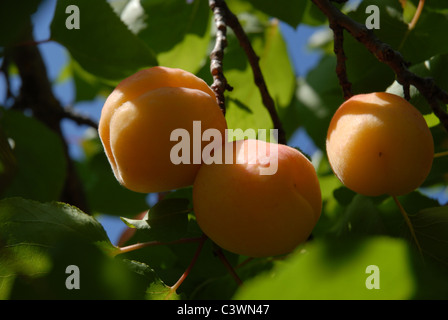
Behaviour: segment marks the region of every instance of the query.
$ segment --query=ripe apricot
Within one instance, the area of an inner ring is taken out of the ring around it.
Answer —
[[[327,135],[326,146],[328,158],[333,171],[345,186],[358,193],[369,196],[377,196],[385,194],[393,196],[403,195],[409,193],[421,185],[428,175],[432,165],[434,150],[434,144],[432,135],[421,113],[405,99],[389,93],[380,92],[356,95],[344,102],[335,113],[330,123]]]
[[[200,164],[191,162],[189,163],[173,164],[170,158],[170,151],[177,142],[170,139],[172,131],[176,129],[185,129],[192,137],[193,121],[201,121],[201,132],[211,128],[218,129],[224,137],[226,126],[225,118],[216,101],[214,93],[203,80],[190,73],[180,69],[161,67],[153,67],[138,72],[120,82],[107,99],[103,107],[99,124],[99,134],[107,156],[115,176],[120,183],[131,190],[144,193],[165,191],[192,185]]]
[[[274,256],[291,252],[297,245],[308,239],[321,214],[321,195],[319,182],[314,168],[310,161],[299,151],[286,145],[275,145],[259,140],[240,140],[235,142],[228,142],[222,146],[220,151],[224,158],[231,148],[233,162],[204,164],[199,171],[193,186],[193,205],[198,224],[204,233],[219,246],[231,252],[253,257]],[[276,170],[266,170],[268,166]]]

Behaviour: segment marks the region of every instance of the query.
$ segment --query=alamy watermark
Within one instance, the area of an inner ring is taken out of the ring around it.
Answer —
[[[68,290],[79,289],[80,289],[80,270],[78,266],[74,265],[70,265],[66,267],[65,273],[70,275],[66,278],[65,285]]]
[[[80,10],[78,6],[74,5],[70,5],[66,7],[65,13],[70,15],[66,19],[65,24],[66,28],[70,30],[75,29],[80,29]],[[365,26],[369,29],[380,29],[380,8],[376,5],[370,5],[366,7],[365,13],[369,15],[365,22]],[[140,6],[140,8],[133,7],[134,10],[138,9],[142,10]],[[138,13],[141,15],[141,12]]]
[[[260,165],[260,175],[272,175],[276,173],[278,168],[278,145],[276,142],[278,138],[278,129],[258,129],[257,131],[253,129],[226,129],[224,138],[218,129],[212,128],[208,128],[202,132],[201,121],[193,121],[193,126],[192,137],[190,137],[190,132],[183,128],[179,128],[172,131],[170,137],[170,141],[179,141],[172,148],[170,152],[170,159],[173,164],[210,164],[214,163],[219,164],[231,164],[234,162],[238,164],[246,163]],[[234,151],[234,144],[224,142],[233,141],[241,141],[247,140],[246,144],[247,148],[241,148]],[[268,135],[269,130],[269,141],[274,142],[269,144],[269,149],[265,143],[258,143],[258,141],[267,141]],[[210,142],[203,148],[203,142]]]

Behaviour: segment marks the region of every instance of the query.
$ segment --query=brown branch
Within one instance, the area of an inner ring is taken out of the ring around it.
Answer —
[[[210,70],[213,77],[214,81],[211,87],[215,93],[218,104],[224,115],[226,111],[224,93],[226,89],[230,91],[234,89],[228,84],[223,72],[223,65],[224,51],[227,46],[227,39],[226,37],[227,29],[225,17],[225,13],[223,12],[222,5],[218,5],[216,4],[223,1],[221,0],[209,0],[209,5],[213,13],[216,27],[216,39],[214,48],[210,55],[211,62],[210,65]]]
[[[443,90],[435,84],[434,80],[430,78],[423,78],[413,73],[408,69],[409,63],[405,61],[400,52],[396,51],[389,45],[377,38],[375,34],[364,25],[353,20],[343,13],[337,8],[331,4],[329,0],[312,0],[315,5],[326,15],[329,20],[330,24],[336,24],[350,33],[357,41],[361,43],[381,62],[389,66],[396,74],[397,82],[403,86],[406,98],[409,98],[409,88],[412,84],[425,98],[431,107],[433,112],[439,119],[444,128],[448,131],[448,114],[444,109],[441,103],[448,104],[448,93]]]
[[[86,115],[82,114],[77,111],[72,107],[65,107],[60,109],[60,117],[69,119],[75,122],[76,124],[81,125],[86,125],[98,130],[98,123]]]
[[[195,242],[200,242],[204,241],[204,236],[200,237],[188,238],[182,238],[180,239],[167,242],[156,241],[144,242],[121,247],[117,247],[116,250],[115,250],[110,253],[113,257],[114,256],[121,254],[130,252],[144,248],[149,247],[164,245],[168,245],[179,244]]]
[[[232,277],[235,281],[238,286],[244,285],[243,284],[243,282],[238,275],[235,270],[225,256],[221,248],[217,246],[217,247],[214,251],[214,252],[218,257]]]
[[[207,236],[203,235],[202,235],[195,253],[189,265],[185,271],[174,285],[172,286],[171,287],[169,292],[165,299],[169,299],[172,294],[176,292],[176,291],[187,277],[191,271],[197,260],[205,242],[208,238]]]
[[[224,0],[212,0],[215,10],[220,10],[220,14],[224,17],[223,21],[233,30],[241,46],[245,52],[253,72],[254,80],[255,83],[259,89],[263,103],[271,117],[274,128],[278,130],[278,142],[282,144],[286,144],[286,136],[282,125],[276,110],[274,101],[270,95],[263,75],[259,65],[259,58],[255,52],[247,35],[241,25],[238,19],[230,10]]]
[[[342,89],[345,100],[349,99],[353,95],[351,87],[351,83],[349,82],[346,70],[346,66],[345,62],[347,59],[344,52],[343,43],[343,34],[344,30],[336,23],[332,22],[329,27],[333,30],[334,36],[334,51],[337,58],[336,73],[338,77],[340,85]]]
[[[21,110],[30,109],[34,117],[42,122],[60,137],[64,147],[64,151],[67,162],[67,174],[63,191],[59,200],[76,206],[82,210],[88,213],[88,207],[81,183],[78,176],[73,162],[69,155],[67,144],[63,136],[60,124],[63,114],[66,114],[59,102],[53,94],[51,85],[48,79],[46,67],[39,50],[36,46],[30,45],[12,46],[10,54],[11,58],[17,67],[21,80],[21,89],[13,107]],[[31,43],[34,41],[32,33],[32,25],[30,20],[21,40],[25,43]]]

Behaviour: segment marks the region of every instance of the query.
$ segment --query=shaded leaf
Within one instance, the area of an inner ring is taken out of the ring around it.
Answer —
[[[19,245],[23,243],[44,246],[53,246],[59,243],[62,239],[69,238],[73,238],[84,239],[85,241],[105,243],[106,247],[111,244],[105,231],[100,223],[95,219],[75,207],[59,202],[44,203],[20,198],[8,198],[0,201],[0,227],[0,238],[8,245]]]
[[[54,17],[51,26],[51,38],[66,47],[74,59],[87,71],[100,77],[113,80],[120,80],[134,73],[141,68],[157,65],[156,57],[150,48],[128,29],[105,0],[99,0],[94,2],[87,0],[80,0],[76,2],[80,15],[80,29],[67,29],[66,20],[70,14],[65,12],[68,5],[73,5],[72,1],[66,0],[58,0]]]
[[[114,175],[100,142],[97,136],[84,141],[84,148],[88,148],[92,150],[87,158],[77,162],[77,169],[84,184],[85,192],[89,207],[93,212],[111,215],[129,217],[135,216],[143,211],[147,210],[148,206],[146,200],[146,194],[134,192],[120,185]]]
[[[416,233],[416,235],[421,246],[424,254],[442,263],[448,267],[448,232],[447,234],[448,226],[448,206],[442,206],[423,209],[414,215],[409,215],[409,217]]]
[[[2,0],[0,3],[0,31],[0,47],[17,43],[17,42],[25,28],[27,28],[32,14],[37,10],[41,0],[29,0],[24,2],[20,2],[13,0]]]
[[[150,232],[154,239],[163,241],[179,239],[187,231],[188,219],[188,213],[191,211],[188,199],[182,198],[172,198],[168,199],[163,199],[156,204],[149,210],[147,222],[150,228]]]
[[[12,151],[16,161],[16,173],[8,187],[1,195],[3,197],[12,197],[17,196],[32,199],[39,201],[49,201],[58,199],[64,185],[66,173],[66,161],[63,144],[60,137],[56,133],[34,118],[26,116],[18,111],[0,109],[0,127],[2,127],[7,137],[11,139],[14,146]]]
[[[307,1],[293,0],[282,0],[278,1],[264,0],[248,0],[255,8],[269,15],[269,16],[274,17],[287,23],[294,28],[298,26],[302,19],[304,13],[307,6]]]

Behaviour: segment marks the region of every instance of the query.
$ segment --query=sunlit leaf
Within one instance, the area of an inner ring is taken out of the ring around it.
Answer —
[[[336,300],[391,299],[395,300],[411,298],[416,291],[417,283],[412,271],[411,258],[407,244],[402,240],[384,237],[365,240],[340,242],[328,241],[318,241],[310,243],[274,268],[271,272],[266,273],[245,284],[235,295],[235,299],[299,299],[303,300],[314,299],[323,300],[327,299]],[[375,266],[379,269],[378,280],[379,289],[369,289],[366,283],[372,284],[371,271],[367,272],[367,266]]]

